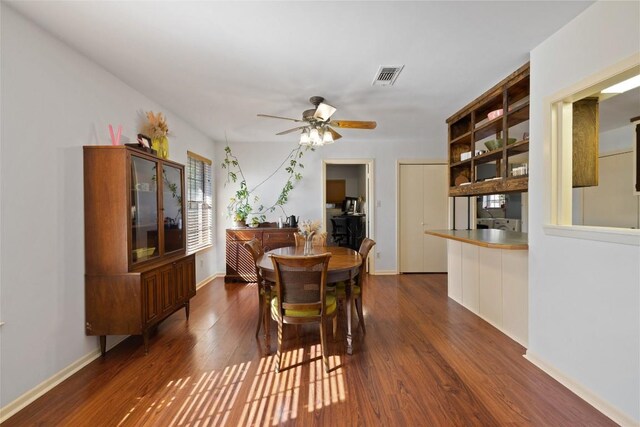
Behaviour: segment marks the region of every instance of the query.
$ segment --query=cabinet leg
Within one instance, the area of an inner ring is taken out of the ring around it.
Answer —
[[[106,352],[106,335],[100,335],[99,338],[100,344],[101,356],[105,356]]]
[[[149,339],[149,331],[148,329],[144,331],[143,335],[143,339],[145,355],[149,354],[148,353]]]
[[[189,320],[190,310],[190,301],[186,301],[184,308],[185,306],[186,319]]]

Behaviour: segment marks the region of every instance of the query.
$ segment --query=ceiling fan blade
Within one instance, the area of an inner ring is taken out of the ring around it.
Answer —
[[[315,114],[314,112],[313,117],[321,120],[322,121],[326,121],[335,113],[336,109],[336,108],[328,104],[324,103],[320,103],[316,109]]]
[[[298,127],[283,131],[276,134],[277,135],[284,135],[290,133],[306,128],[308,126],[301,126],[299,127]]]
[[[333,140],[334,141],[341,138],[342,136],[340,134],[330,127],[327,127],[327,128],[330,132],[332,134]]]
[[[288,120],[296,122],[303,122],[304,120],[290,118],[278,116],[262,114],[257,114],[258,117],[262,117],[271,118]]]
[[[329,124],[336,127],[340,128],[363,129],[375,129],[378,124],[374,121],[361,121],[339,120],[332,120]]]

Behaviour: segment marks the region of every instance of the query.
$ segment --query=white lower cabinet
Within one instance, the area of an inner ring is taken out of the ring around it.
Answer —
[[[528,251],[522,250],[492,249],[448,239],[448,296],[482,318],[525,347],[528,345]]]
[[[503,260],[501,254],[502,250],[491,249],[482,247],[478,247],[479,257],[478,256],[479,279],[479,286],[480,290],[479,295],[480,300],[479,313],[482,317],[494,325],[498,327],[503,324],[503,291],[502,268]]]
[[[448,264],[448,296],[462,305],[462,243],[454,240],[447,240],[448,252],[448,256],[447,260]]]
[[[462,244],[462,304],[474,313],[479,314],[479,279],[478,246],[466,244]]]
[[[502,261],[504,266],[502,276],[503,327],[512,338],[527,348],[528,338],[528,251],[522,251],[502,250]]]

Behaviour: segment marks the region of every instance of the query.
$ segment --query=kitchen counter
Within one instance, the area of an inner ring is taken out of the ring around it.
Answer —
[[[525,233],[493,229],[476,229],[472,230],[429,230],[424,233],[428,234],[488,248],[511,250],[528,250],[528,235]]]

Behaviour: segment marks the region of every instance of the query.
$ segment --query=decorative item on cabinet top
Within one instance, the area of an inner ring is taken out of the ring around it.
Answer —
[[[146,113],[147,121],[143,124],[142,131],[143,134],[151,138],[151,143],[152,147],[157,153],[160,158],[167,159],[169,156],[169,146],[168,137],[170,133],[165,116],[160,112],[156,114],[152,110]]]

